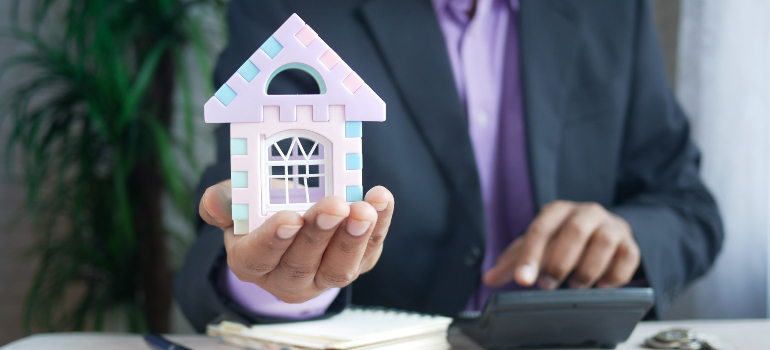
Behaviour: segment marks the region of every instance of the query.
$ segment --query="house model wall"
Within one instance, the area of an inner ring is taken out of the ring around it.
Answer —
[[[351,202],[363,199],[362,176],[361,121],[385,121],[385,104],[339,56],[307,25],[294,13],[229,79],[204,106],[205,122],[210,123],[230,123],[231,150],[232,212],[236,234],[245,234],[257,228],[271,215],[281,210],[291,210],[303,213],[319,199],[329,195],[339,196]],[[310,74],[318,82],[320,94],[308,95],[267,95],[267,89],[274,76],[287,69],[300,69]]]

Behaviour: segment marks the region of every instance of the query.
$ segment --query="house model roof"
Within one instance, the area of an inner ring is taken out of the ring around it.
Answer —
[[[343,105],[345,121],[385,121],[385,103],[374,92],[297,14],[293,14],[228,80],[204,106],[205,122],[210,123],[251,123],[263,121],[263,106],[280,106],[280,121],[296,121],[296,105],[313,105],[313,121],[329,121],[328,106]],[[277,74],[286,69],[301,69],[313,76],[319,85],[320,94],[306,95],[267,95],[268,84]]]

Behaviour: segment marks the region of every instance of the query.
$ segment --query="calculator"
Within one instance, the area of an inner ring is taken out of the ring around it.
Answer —
[[[453,325],[459,327],[463,333],[487,349],[548,348],[613,348],[619,343],[627,340],[638,322],[644,317],[654,303],[654,291],[650,288],[622,288],[616,289],[559,290],[547,291],[517,291],[492,294],[481,312],[465,313],[456,318]]]

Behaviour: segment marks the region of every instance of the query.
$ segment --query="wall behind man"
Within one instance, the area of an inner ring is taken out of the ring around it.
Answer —
[[[669,316],[684,318],[726,318],[767,317],[770,304],[769,282],[770,184],[770,2],[763,0],[722,1],[718,0],[683,0],[682,8],[677,77],[677,96],[691,121],[693,137],[702,150],[702,175],[706,184],[711,188],[720,207],[725,229],[725,239],[723,249],[713,269],[684,295]]]
[[[36,265],[36,260],[23,259],[22,254],[31,247],[33,240],[31,226],[24,220],[20,220],[21,204],[24,200],[24,190],[19,184],[9,179],[4,166],[0,168],[0,346],[23,335],[21,320],[22,316],[23,302],[30,284],[31,276]],[[0,36],[0,62],[10,56],[22,52],[25,48],[17,42]],[[10,26],[10,9],[12,1],[8,0],[0,0],[0,28]],[[0,87],[0,97],[9,87],[11,81],[18,81],[24,77],[22,72],[12,72],[4,78]],[[4,146],[7,139],[9,123],[3,121],[4,117],[0,114],[0,150],[4,150]],[[0,160],[0,164],[5,165],[4,161]]]
[[[656,23],[659,29],[670,80],[676,89],[677,96],[691,123],[693,138],[702,151],[701,175],[717,199],[726,229],[723,249],[714,266],[703,278],[696,282],[673,304],[666,317],[670,319],[715,318],[764,318],[770,316],[770,247],[770,155],[770,40],[770,3],[764,0],[725,2],[718,0],[653,0]]]
[[[672,86],[676,87],[677,53],[678,35],[680,19],[680,14],[681,0],[652,0],[654,20],[659,33],[660,40],[663,51],[667,71],[667,75]]]

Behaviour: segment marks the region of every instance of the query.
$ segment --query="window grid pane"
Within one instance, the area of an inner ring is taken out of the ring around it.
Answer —
[[[268,146],[267,158],[269,190],[269,204],[310,204],[325,196],[325,190],[324,181],[325,177],[324,168],[325,163],[323,146],[317,142],[306,138],[294,136],[282,139]]]

